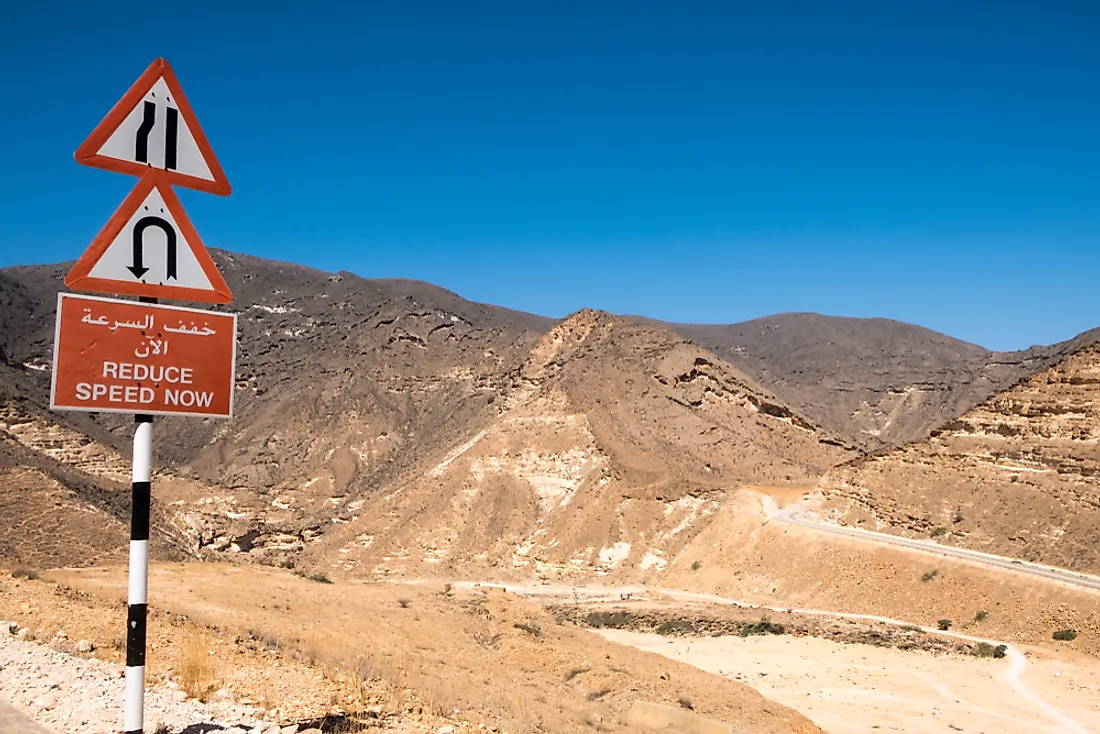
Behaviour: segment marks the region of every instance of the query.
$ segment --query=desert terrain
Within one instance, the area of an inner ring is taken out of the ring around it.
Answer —
[[[907,324],[793,313],[725,327],[668,324],[584,309],[559,321],[471,302],[427,283],[363,279],[215,250],[214,257],[236,296],[240,334],[234,420],[155,420],[150,596],[149,707],[172,734],[200,724],[239,729],[555,732],[656,730],[770,732],[1099,731],[1100,590],[1072,579],[1096,579],[1100,502],[1100,329],[1056,345],[1000,354]],[[119,701],[93,711],[70,680],[94,680],[109,699],[123,652],[132,422],[123,417],[48,411],[54,310],[66,264],[0,270],[0,569],[0,676],[19,681],[0,696],[59,733],[93,731],[116,718]],[[990,554],[947,556],[889,537]],[[1034,574],[1025,563],[1052,567],[1070,581]],[[874,530],[864,535],[827,532],[828,527]]]

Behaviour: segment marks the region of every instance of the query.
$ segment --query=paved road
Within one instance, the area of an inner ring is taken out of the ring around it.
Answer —
[[[1100,591],[1100,578],[1067,570],[1049,567],[985,553],[942,545],[929,541],[906,538],[823,522],[800,503],[780,510],[767,509],[770,520],[831,533],[948,557],[1060,582],[1078,588]]]
[[[12,707],[0,701],[0,734],[51,734],[48,730],[36,724]]]

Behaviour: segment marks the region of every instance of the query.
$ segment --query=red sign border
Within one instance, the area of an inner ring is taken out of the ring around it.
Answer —
[[[170,184],[223,196],[231,195],[232,188],[171,67],[164,58],[157,58],[151,64],[75,151],[74,158],[80,164],[101,169],[140,177],[150,170],[159,170],[166,174]],[[214,177],[212,181],[174,171],[155,169],[148,165],[133,161],[126,161],[98,154],[99,150],[154,85],[162,76],[176,100],[180,113],[192,133],[198,148]]]
[[[58,295],[55,320],[54,346],[51,367],[50,410],[62,412],[109,413],[134,415],[141,414],[164,416],[212,418],[225,420],[234,418],[236,383],[236,368],[238,339],[237,322],[238,313],[224,313],[164,304],[149,304],[99,296],[92,296],[61,291]],[[107,408],[96,407],[84,408],[55,405],[57,369],[60,342],[62,311],[62,303],[65,298],[94,301],[131,304],[208,315],[212,313],[233,318],[234,337],[230,373],[230,390],[228,415],[177,411],[147,410],[136,411],[131,409]]]
[[[64,278],[65,285],[74,290],[220,304],[232,303],[233,295],[190,220],[178,198],[161,171],[146,168],[147,171]],[[213,287],[212,291],[187,287],[89,277],[90,273],[122,229],[128,222],[154,188],[158,190],[175,221],[185,242],[195,256],[204,273]]]

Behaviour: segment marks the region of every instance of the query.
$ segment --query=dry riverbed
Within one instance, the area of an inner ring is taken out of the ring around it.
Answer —
[[[830,734],[880,734],[886,732],[929,734],[957,731],[979,734],[1029,734],[1067,731],[1016,693],[1003,677],[1010,664],[1007,660],[899,649],[861,644],[847,644],[814,637],[770,636],[673,637],[623,630],[604,629],[599,632],[608,640],[658,654],[751,685],[767,697],[796,709]],[[1032,692],[1091,732],[1100,732],[1100,661],[1087,655],[1028,649],[1028,664],[1022,680]]]

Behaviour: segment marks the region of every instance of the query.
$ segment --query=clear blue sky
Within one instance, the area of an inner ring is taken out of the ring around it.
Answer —
[[[1100,3],[1047,1],[803,2],[393,2],[5,2],[0,9],[0,137],[6,145],[0,176],[0,266],[76,259],[136,181],[74,164],[72,151],[157,55],[171,62],[235,189],[231,198],[181,191],[183,202],[206,245],[371,277],[407,277],[435,282],[468,298],[559,317],[584,306],[687,322],[731,322],[789,310],[892,318],[917,323],[992,348],[1009,349],[1066,339],[1100,321]]]

